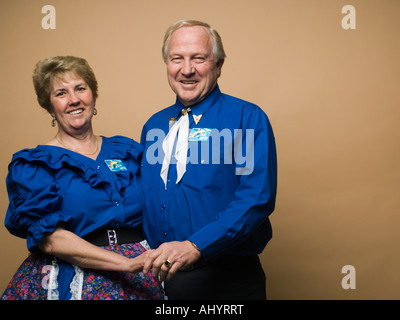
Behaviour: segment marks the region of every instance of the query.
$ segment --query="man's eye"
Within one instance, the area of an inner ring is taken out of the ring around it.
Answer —
[[[201,57],[195,57],[194,60],[195,62],[200,63],[205,61],[205,58]]]

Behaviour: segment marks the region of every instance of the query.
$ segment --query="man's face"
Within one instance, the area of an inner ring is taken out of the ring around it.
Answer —
[[[169,84],[182,104],[187,107],[195,104],[201,101],[216,87],[218,78],[221,72],[222,62],[217,65],[214,60],[212,46],[212,39],[207,29],[201,26],[192,26],[188,27],[183,27],[175,31],[170,37],[166,64]]]

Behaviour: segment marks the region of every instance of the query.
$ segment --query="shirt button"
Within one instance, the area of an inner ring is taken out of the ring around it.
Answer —
[[[98,171],[100,168],[100,166],[97,166]]]
[[[166,238],[167,236],[166,232],[165,234],[164,232],[163,237]]]
[[[166,206],[164,203],[161,207],[163,211],[164,209],[165,211]]]
[[[115,205],[118,206],[119,206],[119,202],[117,201],[115,201]]]

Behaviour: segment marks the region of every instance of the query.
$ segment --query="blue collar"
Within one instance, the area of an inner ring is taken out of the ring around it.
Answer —
[[[191,110],[192,110],[193,114],[198,115],[203,114],[211,108],[215,103],[219,97],[221,93],[218,84],[209,95],[200,102],[194,105],[190,106]],[[176,101],[174,107],[175,107],[176,115],[179,115],[182,109],[186,108],[185,107],[179,100],[177,96]]]

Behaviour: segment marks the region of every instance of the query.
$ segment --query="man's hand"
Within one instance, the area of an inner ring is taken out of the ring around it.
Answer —
[[[162,281],[171,279],[171,278],[180,268],[189,267],[200,259],[201,253],[189,240],[180,242],[176,241],[164,243],[154,250],[149,253],[143,267],[143,271],[145,274],[152,270],[153,277],[157,278],[159,274]]]

